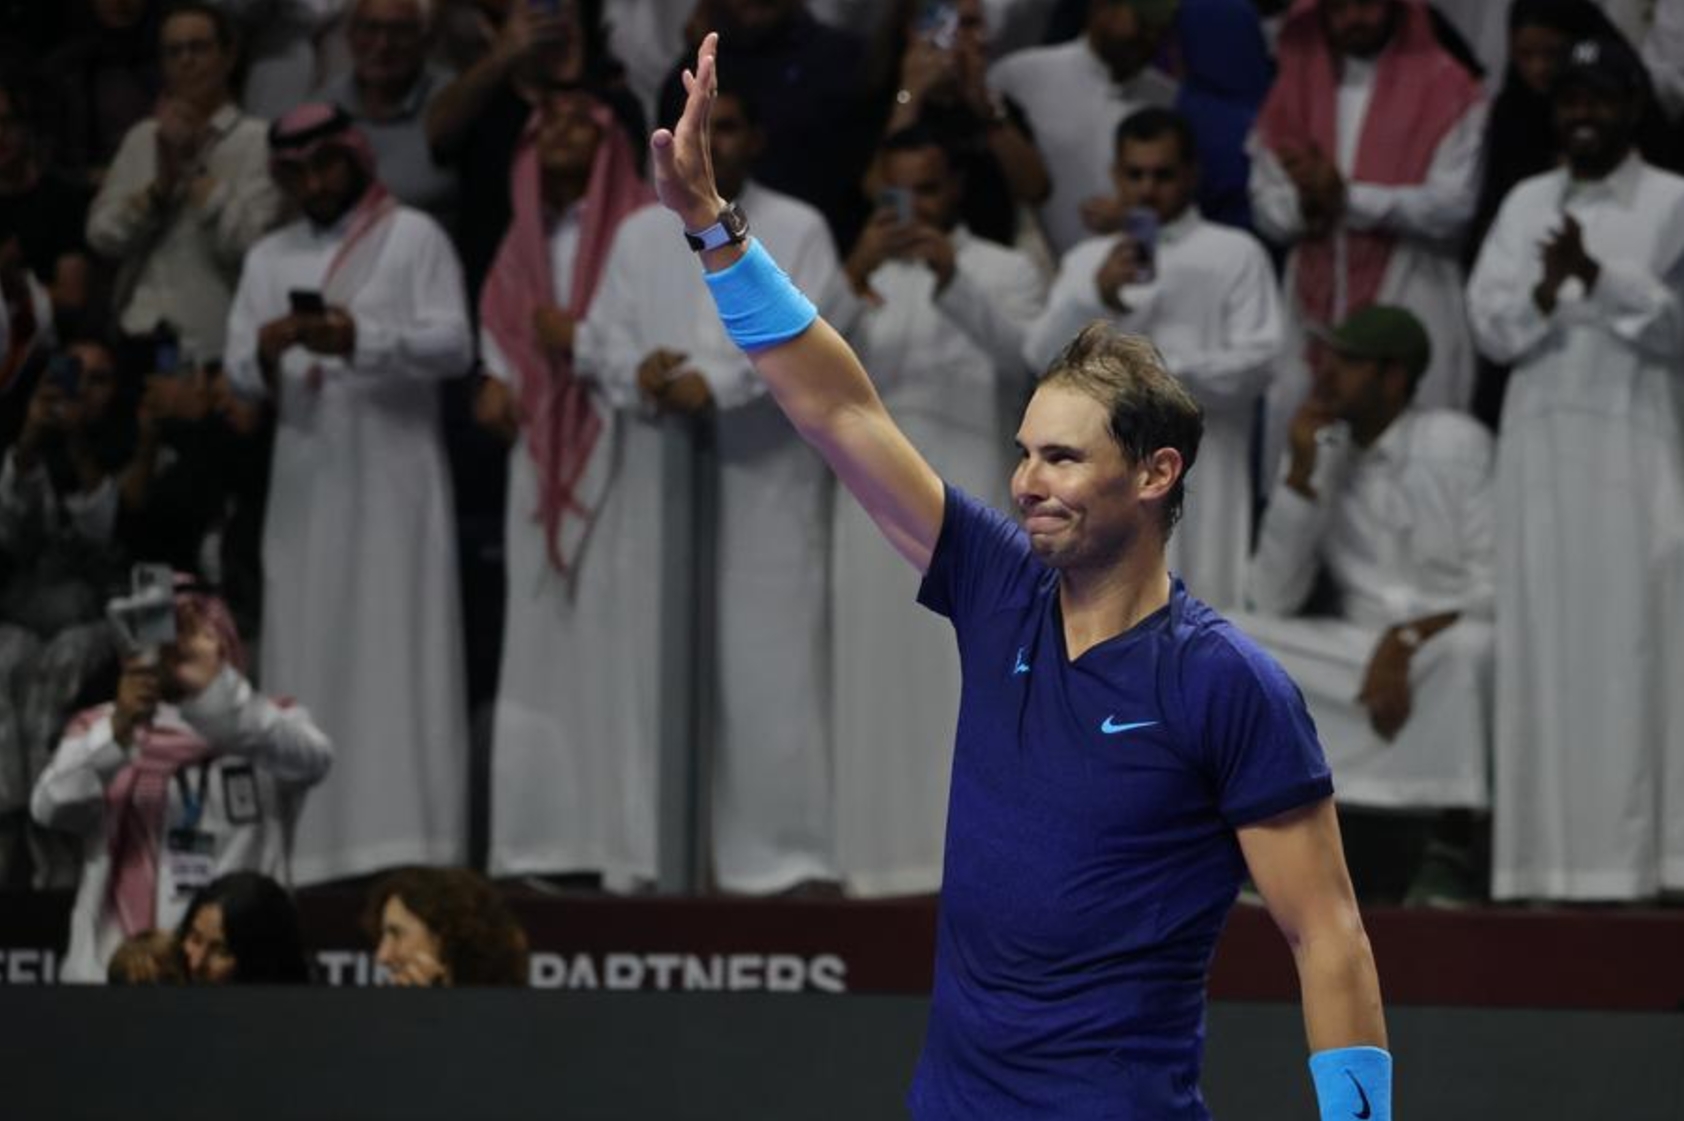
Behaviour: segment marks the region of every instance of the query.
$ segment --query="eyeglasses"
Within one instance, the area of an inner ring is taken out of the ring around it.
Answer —
[[[207,57],[217,52],[220,48],[220,43],[214,38],[199,38],[186,40],[166,41],[161,44],[161,53],[165,61],[176,61],[189,58]]]

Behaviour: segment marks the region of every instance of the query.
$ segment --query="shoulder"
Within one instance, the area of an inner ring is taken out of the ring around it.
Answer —
[[[992,271],[1005,272],[1035,270],[1035,264],[1029,256],[1018,249],[998,243],[988,238],[973,234],[965,240],[959,252],[960,256],[974,262],[981,267]]]
[[[1250,232],[1202,217],[1188,242],[1200,248],[1244,258],[1248,262],[1255,260],[1267,260],[1267,252],[1260,240]]]
[[[1024,48],[1007,55],[996,62],[991,71],[991,76],[1008,79],[1030,75],[1042,75],[1063,70],[1072,56],[1085,48],[1079,38],[1062,44]]]
[[[269,258],[285,254],[304,243],[306,232],[306,220],[296,219],[274,229],[260,237],[245,253],[244,271],[249,274],[255,271],[254,266],[262,264]]]
[[[1560,169],[1551,170],[1522,180],[1512,188],[1501,204],[1497,221],[1498,225],[1519,220],[1531,225],[1542,215],[1540,208],[1547,208],[1547,215],[1552,218],[1565,187],[1566,173]]]
[[[449,248],[450,242],[448,236],[435,218],[421,210],[400,203],[393,212],[393,237],[406,246],[433,248],[441,245]]]
[[[1661,207],[1675,207],[1684,206],[1684,176],[1644,163],[1641,167],[1639,190]],[[1640,206],[1649,205],[1645,200]]]
[[[1481,473],[1490,469],[1496,441],[1485,426],[1468,414],[1447,409],[1424,409],[1412,415],[1409,450],[1421,459],[1445,468],[1463,468]]]
[[[1172,77],[1155,66],[1149,66],[1138,75],[1131,84],[1129,91],[1133,99],[1145,104],[1162,106],[1172,104],[1180,89],[1179,83]]]
[[[1068,250],[1059,261],[1059,271],[1061,275],[1070,272],[1079,274],[1095,270],[1111,251],[1116,239],[1109,235],[1099,235],[1079,242]]]
[[[1227,619],[1200,601],[1188,596],[1174,637],[1178,650],[1178,664],[1190,683],[1211,690],[1215,696],[1231,696],[1242,693],[1296,694],[1296,688],[1282,667],[1260,645]]]

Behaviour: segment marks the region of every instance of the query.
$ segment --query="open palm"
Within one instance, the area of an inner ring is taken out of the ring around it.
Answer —
[[[711,110],[717,91],[717,33],[708,33],[699,48],[695,70],[687,70],[681,75],[687,96],[680,119],[672,129],[660,128],[653,133],[650,142],[656,192],[661,202],[684,222],[686,229],[699,230],[716,222],[725,202],[719,197],[711,164],[710,125]]]

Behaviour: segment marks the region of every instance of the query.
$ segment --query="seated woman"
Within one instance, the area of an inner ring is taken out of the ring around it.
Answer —
[[[376,962],[386,970],[389,984],[412,987],[490,986],[525,986],[528,975],[528,944],[526,934],[493,886],[477,873],[461,868],[416,868],[400,869],[381,880],[372,891],[364,916],[364,928],[377,943]]]
[[[308,984],[313,980],[296,907],[287,891],[272,878],[255,872],[235,872],[217,878],[195,894],[176,933],[186,959],[190,981],[197,984]]]

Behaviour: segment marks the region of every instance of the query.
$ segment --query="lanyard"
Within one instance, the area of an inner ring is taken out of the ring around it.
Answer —
[[[208,783],[210,763],[206,761],[199,764],[197,768],[197,792],[190,791],[185,774],[185,768],[179,769],[175,772],[174,776],[185,811],[184,828],[189,831],[197,831],[203,814]]]

